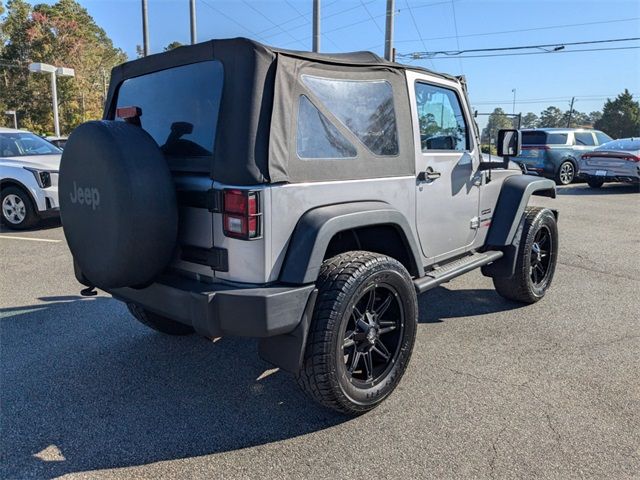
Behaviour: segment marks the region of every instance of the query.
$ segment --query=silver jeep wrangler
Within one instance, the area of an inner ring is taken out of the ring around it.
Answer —
[[[500,296],[529,304],[543,298],[551,283],[557,261],[558,235],[555,210],[527,207],[531,195],[556,196],[552,180],[524,175],[508,158],[519,154],[519,132],[502,130],[497,143],[501,162],[487,162],[481,154],[463,79],[389,62],[369,52],[329,55],[279,50],[243,38],[210,41],[125,63],[113,70],[103,120],[84,123],[71,134],[62,157],[60,180],[61,217],[77,276],[88,296],[98,287],[127,304],[134,317],[149,327],[167,334],[233,335],[258,337],[260,357],[295,375],[301,387],[321,404],[352,415],[368,411],[384,400],[398,384],[408,364],[414,344],[418,316],[417,295],[476,268],[491,277]]]

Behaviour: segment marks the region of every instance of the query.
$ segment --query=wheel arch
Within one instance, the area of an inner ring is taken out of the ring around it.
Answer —
[[[10,186],[18,188],[26,193],[31,202],[33,208],[36,213],[38,212],[38,204],[35,198],[29,188],[19,181],[11,178],[5,178],[0,180],[0,191]]]
[[[311,283],[316,281],[321,265],[328,255],[332,255],[355,249],[367,250],[388,255],[400,261],[412,276],[423,276],[424,269],[418,247],[408,221],[402,213],[387,203],[382,202],[368,201],[337,204],[318,207],[308,211],[300,218],[291,237],[280,275],[280,281],[295,284]]]

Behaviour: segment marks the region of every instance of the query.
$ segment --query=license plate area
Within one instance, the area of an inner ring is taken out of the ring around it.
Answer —
[[[596,170],[595,175],[598,176],[605,176],[607,175],[607,171],[605,170]]]

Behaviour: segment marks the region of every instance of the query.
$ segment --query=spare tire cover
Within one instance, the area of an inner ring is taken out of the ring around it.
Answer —
[[[166,268],[172,258],[177,243],[178,217],[175,189],[167,163],[160,149],[151,136],[139,127],[120,121],[92,121],[81,125],[70,135],[61,159],[59,189],[62,225],[69,247],[83,275],[91,284],[104,289],[147,284]]]

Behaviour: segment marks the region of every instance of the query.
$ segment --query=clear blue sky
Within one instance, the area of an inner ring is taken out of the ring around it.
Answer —
[[[640,0],[396,0],[395,45],[399,54],[417,51],[453,50],[539,44],[549,44],[640,36]],[[494,58],[421,60],[414,63],[443,72],[467,75],[472,103],[480,111],[490,112],[498,105],[510,113],[512,109],[512,89],[516,88],[516,112],[539,112],[552,103],[567,110],[572,96],[577,96],[575,109],[587,112],[600,109],[606,98],[614,96],[626,88],[640,98],[640,49],[573,53],[564,52]],[[198,40],[239,36],[246,36],[279,47],[310,50],[311,46],[311,18],[312,0],[196,0],[198,19]],[[386,0],[322,0],[322,51],[370,50],[383,55]],[[137,45],[142,44],[140,0],[79,0],[118,46],[134,59]],[[189,42],[188,0],[149,0],[150,49],[158,53],[171,41]],[[634,42],[625,44],[609,44],[566,48],[616,47],[640,44]]]

